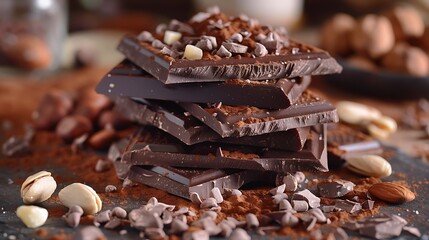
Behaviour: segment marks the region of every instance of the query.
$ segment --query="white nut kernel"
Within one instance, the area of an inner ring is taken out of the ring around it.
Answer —
[[[38,203],[42,202],[50,198],[54,192],[57,186],[56,182],[52,176],[50,172],[45,171],[41,171],[28,177],[24,182],[21,187],[21,197],[23,198],[23,202],[27,204]]]
[[[92,214],[96,213],[100,211],[102,207],[102,203],[100,198],[94,190],[90,187],[86,185],[79,183],[73,183],[63,188],[59,193],[59,199],[62,204],[70,208],[76,205],[81,206],[85,214]]]
[[[191,60],[198,60],[202,58],[203,54],[203,50],[195,46],[191,45],[186,45],[184,53],[184,58]]]
[[[393,118],[386,116],[382,116],[379,118],[374,119],[370,122],[373,124],[377,126],[377,127],[386,131],[390,134],[396,132],[397,128],[397,124],[395,120]]]
[[[356,156],[350,156],[345,158],[347,163],[346,167],[350,170],[357,173],[365,176],[380,177],[386,177],[392,174],[392,170],[391,166],[388,161],[381,157],[376,155],[360,155]]]
[[[377,109],[366,105],[354,102],[348,101],[341,101],[336,104],[336,106],[338,115],[341,121],[351,124],[361,124],[374,119],[380,118],[382,116],[381,112]]]
[[[166,30],[164,34],[164,43],[168,45],[170,45],[179,40],[182,36],[182,34],[178,32],[167,30]]]
[[[46,221],[48,217],[48,212],[46,209],[39,207],[31,205],[29,206],[25,206],[25,205],[17,208],[16,213],[17,215],[25,225],[29,228],[36,228],[42,226]]]
[[[377,139],[384,139],[388,138],[388,137],[390,133],[384,129],[383,129],[378,126],[374,124],[370,124],[366,126],[366,128],[369,134],[373,137]]]

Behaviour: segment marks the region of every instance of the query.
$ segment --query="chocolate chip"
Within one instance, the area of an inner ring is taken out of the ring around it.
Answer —
[[[406,226],[405,227],[404,225],[403,230],[419,238],[421,237],[421,233],[418,228]]]
[[[105,188],[105,192],[107,193],[116,192],[117,190],[116,186],[112,185],[107,185]]]
[[[217,201],[215,198],[209,197],[211,198],[208,198],[202,201],[201,205],[200,203],[200,208],[207,208],[216,207],[218,206]]]
[[[210,236],[214,236],[217,235],[221,232],[221,228],[218,226],[216,224],[212,218],[204,218],[198,221],[201,221],[202,227]]]
[[[222,44],[218,50],[217,50],[216,54],[221,57],[231,57],[232,55],[232,53],[226,49]]]
[[[294,176],[296,179],[298,183],[302,183],[304,182],[306,178],[304,173],[299,171],[295,172]]]
[[[88,118],[81,115],[71,115],[73,116],[68,116],[62,119],[58,124],[56,130],[57,135],[67,141],[71,141],[76,138],[81,136],[84,134],[91,132],[93,127],[91,122]]]
[[[325,223],[327,219],[325,215],[324,214],[321,209],[317,208],[313,208],[315,209],[311,209],[307,212],[310,214],[314,216],[315,218],[316,216],[317,222],[321,223]]]
[[[237,228],[236,230],[235,228],[228,239],[231,240],[250,240],[251,238],[249,234],[243,229],[241,228]]]
[[[348,234],[346,232],[343,228],[338,227],[335,231],[334,234],[335,240],[348,240],[349,238]]]
[[[111,167],[111,162],[106,160],[100,159],[99,159],[96,164],[94,170],[97,172],[103,172],[108,171]]]
[[[160,23],[162,24],[157,25],[155,29],[155,32],[160,35],[164,33],[166,31],[167,27],[168,26],[164,23]]]
[[[182,237],[183,240],[209,240],[209,235],[206,231],[202,230],[197,230],[195,231],[189,232],[185,232]]]
[[[251,213],[247,213],[249,214],[246,214],[246,218],[247,228],[250,229],[254,229],[258,227],[259,227],[259,221],[255,214]]]
[[[217,48],[218,47],[217,43],[217,39],[215,38],[217,37],[204,35],[200,38],[205,40],[207,39],[211,42],[213,49]]]
[[[233,42],[241,43],[243,40],[243,36],[239,33],[234,33],[234,35],[233,33],[229,39],[230,40]]]
[[[195,46],[201,49],[206,51],[210,51],[213,50],[213,46],[211,41],[208,39],[202,39],[198,41]]]
[[[155,48],[160,49],[162,49],[167,46],[159,40],[157,39],[155,39],[152,43],[151,45]]]
[[[389,221],[381,223],[365,225],[361,228],[359,229],[359,233],[362,235],[370,237],[377,239],[386,239],[399,236],[401,234],[403,226],[401,223],[394,221]]]
[[[228,221],[222,220],[218,225],[221,230],[220,235],[224,237],[229,237],[231,234],[233,230],[233,228],[226,222]]]
[[[170,224],[172,222],[173,218],[173,213],[171,211],[165,210],[164,210],[161,216],[161,218],[163,222],[164,225]]]
[[[146,31],[142,31],[137,37],[138,40],[144,42],[153,42],[154,40],[154,38],[150,32]],[[162,32],[164,32],[163,30]]]
[[[247,46],[236,43],[224,42],[222,44],[226,49],[227,50],[232,53],[238,53],[238,54],[242,53],[246,53],[248,48]]]
[[[227,220],[232,223],[235,224],[236,227],[241,227],[245,225],[247,223],[244,221],[240,221],[236,219],[233,217],[227,217]]]
[[[280,212],[282,210],[289,210],[289,211],[293,210],[293,208],[290,202],[286,199],[282,199],[279,204],[279,208]]]
[[[294,193],[293,197],[291,198],[294,200],[304,200],[308,202],[308,205],[312,208],[316,208],[320,206],[320,198],[319,198],[312,193],[307,189],[304,189],[304,190]]]
[[[112,217],[125,218],[127,217],[127,213],[126,210],[120,207],[114,207],[111,212]]]
[[[361,204],[357,202],[355,202],[348,200],[336,200],[335,204],[335,208],[340,209],[346,211],[350,213],[354,213],[361,210],[362,208]]]
[[[317,221],[317,218],[309,214],[304,214],[300,216],[301,221],[303,222],[304,226],[307,231],[311,231],[315,226]]]
[[[284,193],[285,189],[286,189],[286,185],[284,183],[280,185],[279,185],[276,187],[269,190],[269,193],[273,195],[278,195],[276,194]]]
[[[145,236],[146,236],[150,239],[165,239],[166,237],[166,235],[163,229],[161,228],[155,228],[149,227],[145,229],[144,228]]]
[[[79,225],[82,214],[83,213],[73,212],[68,214],[67,214],[63,216],[63,217],[65,221],[70,227],[75,228]]]
[[[142,209],[133,209],[129,214],[129,219],[131,223],[132,224],[130,225],[139,230],[143,230],[147,228],[162,228],[163,224],[162,220],[158,215],[151,213],[146,210]]]
[[[173,58],[177,58],[181,56],[182,54],[175,50],[169,49],[168,47],[164,46],[160,51],[160,53],[165,54]]]
[[[330,205],[326,206],[322,206],[321,209],[323,212],[327,213],[332,212],[336,209],[334,205]]]
[[[352,191],[353,191],[355,184],[349,181],[337,179],[338,180],[332,180],[328,182],[323,182],[318,184],[319,195],[322,197],[332,198],[336,198],[341,197]]]
[[[180,234],[186,231],[189,227],[186,223],[178,219],[173,219],[171,223],[170,233],[175,234]]]
[[[211,14],[206,12],[200,12],[196,14],[190,19],[190,22],[195,22],[199,23],[202,22],[207,19],[211,16]]]
[[[194,33],[194,29],[189,25],[179,21],[175,19],[171,20],[168,26],[168,30],[177,31],[175,32],[187,33],[191,35],[195,34]]]
[[[283,179],[283,181],[285,185],[285,191],[292,192],[296,191],[298,186],[298,183],[296,178],[292,175],[288,173],[287,174]]]
[[[104,226],[104,228],[109,229],[114,229],[120,226],[121,226],[122,222],[121,219],[115,217],[113,218],[107,222],[106,223]]]
[[[272,197],[273,201],[275,204],[279,204],[281,200],[282,201],[284,199],[288,199],[288,197],[286,193],[279,193],[273,196]]]
[[[286,212],[283,216],[281,220],[281,225],[284,226],[288,226],[292,227],[297,225],[299,222],[299,221],[298,217],[294,216],[291,212]]]
[[[31,152],[31,149],[29,141],[23,138],[19,138],[14,136],[8,139],[3,143],[2,148],[2,154],[9,157],[23,155]]]
[[[375,201],[371,200],[367,200],[362,203],[362,208],[365,209],[372,210],[374,205]]]
[[[109,221],[110,221],[111,217],[111,211],[109,210],[105,210],[107,211],[103,211],[99,213],[95,216],[94,221],[98,223],[105,223]]]
[[[96,227],[92,226],[87,226],[80,229],[74,233],[72,239],[75,240],[90,240],[95,239],[100,240],[107,239],[100,229]]]
[[[216,219],[218,215],[216,212],[212,211],[205,211],[203,212],[202,212],[200,216],[201,218],[205,218],[208,217],[214,219],[212,220],[216,220]]]
[[[257,43],[256,42],[255,47],[254,53],[256,57],[262,57],[268,54],[268,51],[265,46],[259,43]]]
[[[303,212],[308,211],[309,206],[307,202],[304,200],[292,200],[291,203],[292,205],[294,210],[298,212]]]

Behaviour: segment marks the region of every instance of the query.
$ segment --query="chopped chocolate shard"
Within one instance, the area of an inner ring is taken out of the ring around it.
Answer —
[[[254,53],[256,57],[262,57],[268,54],[268,52],[267,48],[263,45],[259,43],[256,43]]]
[[[311,81],[309,76],[293,79],[285,79],[261,81],[239,80],[228,80],[224,82],[198,83],[179,84],[172,86],[167,86],[154,78],[144,71],[127,61],[123,61],[108,73],[104,77],[96,88],[97,92],[110,96],[126,96],[136,98],[167,100],[186,102],[209,103],[221,102],[227,105],[248,105],[263,108],[275,109],[286,108],[297,101],[302,92],[307,88]],[[258,95],[258,98],[253,97]]]
[[[225,42],[221,44],[230,52],[233,53],[238,53],[238,54],[242,53],[246,53],[248,48],[247,46],[236,43],[230,42]]]
[[[198,41],[195,46],[205,51],[209,51],[213,50],[213,46],[211,41],[208,39],[202,39]]]
[[[176,51],[177,50],[172,50],[167,47],[164,46],[161,50],[160,52],[164,54],[168,55],[174,58],[178,57],[182,54]]]
[[[362,205],[362,209],[372,210],[374,206],[375,201],[371,200],[367,200],[363,202]]]
[[[291,202],[294,210],[298,212],[304,212],[308,211],[309,206],[307,202],[308,201],[302,200],[292,200]]]
[[[219,49],[217,50],[216,54],[221,57],[231,57],[232,55],[233,54],[229,51],[227,49],[225,46],[221,45]]]
[[[421,233],[419,229],[414,227],[405,226],[404,225],[403,230],[409,233],[414,236],[418,237],[419,238],[421,237]]]
[[[189,25],[185,23],[179,21],[175,19],[172,19],[168,25],[168,30],[170,30],[178,32],[190,34],[194,34],[194,29]]]
[[[297,180],[294,176],[289,173],[287,173],[286,176],[283,177],[283,181],[285,185],[285,191],[292,192],[296,191],[298,184]]]
[[[283,215],[283,217],[281,219],[281,225],[284,226],[288,226],[292,227],[297,225],[299,223],[299,219],[295,215],[294,216],[292,212],[288,211]]]
[[[294,193],[292,197],[293,200],[303,200],[307,201],[308,205],[312,208],[318,208],[320,205],[320,199],[307,189],[303,189],[305,190],[299,191]]]
[[[155,39],[150,32],[146,31],[142,31],[137,37],[137,38],[139,41],[148,42],[153,42]]]
[[[230,40],[234,42],[236,42],[241,43],[243,40],[243,35],[242,35],[239,33],[234,33],[234,35],[233,33],[229,39]],[[247,52],[247,49],[246,50]]]
[[[338,179],[334,179],[336,180],[331,180],[324,182],[319,183],[318,185],[319,195],[322,197],[332,198],[336,198],[341,197],[352,191],[353,191],[355,184],[349,181]]]
[[[348,200],[336,200],[335,204],[335,208],[346,211],[350,213],[354,213],[361,210],[362,208],[361,204],[357,202],[355,202]]]
[[[162,49],[167,46],[164,44],[164,43],[157,39],[156,39],[152,42],[151,46],[152,46],[157,49]]]
[[[366,224],[361,228],[359,229],[359,233],[362,235],[370,237],[377,239],[386,239],[399,236],[402,232],[403,224],[399,222],[395,221],[386,221],[388,222],[384,222],[376,224],[370,224],[366,225]]]

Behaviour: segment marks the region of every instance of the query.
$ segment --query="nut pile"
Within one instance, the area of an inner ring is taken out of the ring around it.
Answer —
[[[408,74],[415,76],[429,76],[429,58],[428,54],[429,50],[429,27],[425,26],[423,18],[417,9],[410,5],[399,5],[380,14],[369,14],[355,20],[352,16],[342,13],[335,15],[328,21],[324,25],[321,32],[321,46],[332,54],[345,59],[351,64],[366,70],[374,71],[380,69]]]

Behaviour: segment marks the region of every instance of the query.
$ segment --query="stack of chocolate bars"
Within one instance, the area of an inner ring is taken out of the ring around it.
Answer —
[[[142,127],[128,140],[117,143],[110,150],[110,155],[118,159],[116,164],[118,176],[125,177],[188,199],[197,194],[203,199],[210,196],[211,189],[218,187],[222,193],[226,189],[237,189],[246,184],[254,182],[272,184],[286,173],[298,171],[328,171],[326,136],[326,124],[338,121],[335,106],[307,90],[312,75],[339,73],[342,67],[325,51],[290,39],[286,30],[263,25],[245,16],[229,17],[213,8],[205,12],[198,13],[185,23],[173,19],[169,24],[158,25],[155,32],[142,31],[138,36],[125,36],[117,47],[127,58],[105,76],[97,87],[97,91],[115,99],[117,109],[129,119],[139,123]]]

